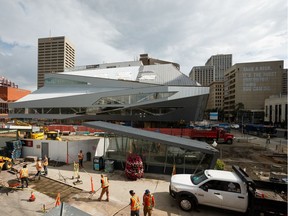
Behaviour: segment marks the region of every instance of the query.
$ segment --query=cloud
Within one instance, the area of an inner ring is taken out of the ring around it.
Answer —
[[[211,55],[233,53],[233,63],[257,61],[284,60],[287,69],[287,2],[283,0],[274,1],[264,0],[204,0],[200,1],[181,0],[177,1],[167,0],[154,1],[150,0],[127,0],[123,1],[101,0],[26,1],[26,0],[10,1],[0,0],[1,9],[0,20],[0,25],[5,27],[0,28],[0,74],[18,84],[20,88],[35,90],[37,77],[37,46],[38,38],[53,36],[67,36],[76,49],[76,65],[81,65],[135,60],[142,53],[148,53],[151,57],[179,63],[181,67],[181,71],[188,75],[193,66],[203,65]]]

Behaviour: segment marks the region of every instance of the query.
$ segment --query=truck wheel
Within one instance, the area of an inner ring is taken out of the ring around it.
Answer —
[[[227,144],[231,145],[233,142],[233,140],[232,139],[228,139],[227,142]]]
[[[12,162],[8,161],[6,161],[4,165],[4,169],[9,170],[11,169],[13,165]]]
[[[186,211],[190,211],[194,209],[196,206],[196,204],[194,200],[193,199],[186,196],[182,196],[184,197],[180,197],[179,202],[179,206],[182,210]]]

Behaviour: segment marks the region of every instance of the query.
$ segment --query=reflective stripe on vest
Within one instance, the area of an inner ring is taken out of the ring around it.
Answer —
[[[107,177],[103,177],[101,180],[102,184],[102,188],[108,187],[109,186],[108,179]]]
[[[135,196],[131,197],[131,211],[135,211],[140,209],[140,201],[138,196],[134,195]]]
[[[23,168],[22,170],[21,168],[20,174],[20,178],[27,177],[29,176],[28,171],[28,169],[27,168]]]
[[[144,195],[144,206],[146,206],[151,209],[153,208],[153,195],[149,194],[151,195]]]

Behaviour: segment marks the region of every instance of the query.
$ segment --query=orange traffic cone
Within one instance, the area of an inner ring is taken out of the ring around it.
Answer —
[[[30,203],[31,202],[35,201],[36,198],[32,190],[31,195],[29,199]]]
[[[92,176],[90,177],[91,185],[91,193],[92,193],[96,192],[94,190],[94,186]]]
[[[172,171],[172,175],[175,175],[176,173],[176,165],[174,163]]]
[[[58,193],[56,198],[55,207],[61,205],[60,197],[60,193]]]

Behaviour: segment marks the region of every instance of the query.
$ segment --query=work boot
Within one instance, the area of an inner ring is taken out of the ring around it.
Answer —
[[[101,198],[96,199],[99,201],[101,201]]]
[[[109,198],[107,198],[106,201],[109,202]]]

